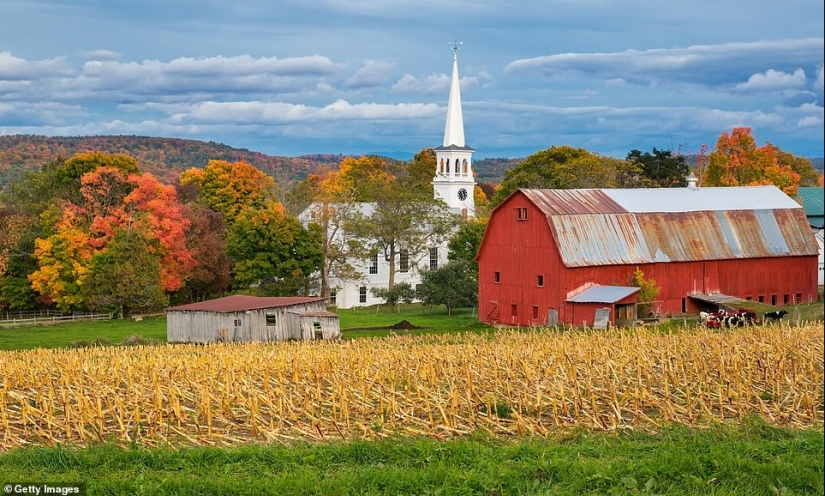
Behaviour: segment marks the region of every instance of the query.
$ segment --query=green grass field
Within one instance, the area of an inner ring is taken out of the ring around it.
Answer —
[[[81,449],[55,447],[19,449],[0,456],[0,484],[18,481],[81,482],[90,494],[176,494],[180,495],[275,494],[350,494],[355,495],[408,494],[477,494],[481,495],[550,494],[767,495],[823,495],[823,437],[821,431],[795,431],[769,426],[753,418],[740,425],[697,430],[676,426],[653,432],[592,433],[584,431],[560,434],[554,438],[527,438],[511,439],[468,437],[444,441],[427,438],[392,438],[368,442],[249,446],[231,449],[201,448],[169,449],[119,448],[104,445]]]
[[[85,447],[31,446],[0,454],[0,483],[30,482],[83,483],[88,494],[467,494],[496,495],[531,494],[825,495],[825,454],[822,425],[814,429],[794,429],[772,426],[756,416],[737,424],[721,424],[703,429],[669,425],[651,433],[624,429],[620,432],[562,431],[548,437],[489,438],[474,435],[446,440],[431,438],[389,438],[371,441],[251,445],[234,448],[149,448],[135,444],[125,448],[104,444]],[[165,343],[166,317],[158,316],[136,320],[85,322],[0,330],[0,350],[87,345],[98,339],[117,345],[133,335]],[[413,305],[397,312],[385,307],[339,311],[344,339],[386,336],[391,326],[404,320],[421,329],[396,331],[400,333],[495,332],[478,321],[475,309],[459,309],[449,316],[443,308],[425,309]],[[799,320],[822,320],[823,305],[799,306]],[[684,322],[678,319],[662,326],[663,332],[677,332]]]

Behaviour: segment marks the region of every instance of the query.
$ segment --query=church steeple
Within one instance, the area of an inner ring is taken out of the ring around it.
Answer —
[[[455,46],[451,80],[447,111],[447,116],[443,142],[443,146],[446,147],[453,145],[460,147],[465,147],[465,142],[463,120],[458,71],[457,46]]]
[[[437,164],[433,182],[434,192],[434,197],[444,200],[453,212],[458,213],[465,217],[474,217],[475,209],[473,194],[475,183],[471,160],[474,150],[466,146],[465,142],[457,54],[461,42],[453,42],[452,47],[454,53],[445,127],[443,142],[442,146],[435,148]]]

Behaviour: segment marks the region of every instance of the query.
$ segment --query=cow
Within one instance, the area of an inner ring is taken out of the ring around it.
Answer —
[[[783,317],[789,313],[787,311],[783,309],[784,310],[765,312],[764,316],[765,323],[775,321],[781,321]]]

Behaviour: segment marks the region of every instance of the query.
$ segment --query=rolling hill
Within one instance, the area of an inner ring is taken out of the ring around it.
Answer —
[[[78,153],[91,151],[127,155],[135,158],[142,171],[151,173],[166,183],[174,181],[181,172],[189,168],[203,168],[211,159],[235,162],[243,160],[272,176],[280,183],[292,184],[305,178],[312,173],[317,173],[336,168],[346,155],[316,154],[293,157],[267,155],[259,152],[235,148],[219,143],[185,139],[122,135],[106,136],[52,137],[33,135],[0,135],[0,191],[7,185],[20,180],[27,171],[36,170],[59,157],[68,158]],[[518,163],[521,159],[503,158],[494,158],[474,161],[479,182],[498,182],[506,169]]]

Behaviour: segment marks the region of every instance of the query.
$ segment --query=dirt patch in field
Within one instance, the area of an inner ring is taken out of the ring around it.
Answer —
[[[342,332],[351,331],[357,331],[374,330],[378,331],[383,330],[415,330],[424,329],[424,327],[417,326],[413,324],[406,320],[403,320],[399,322],[392,325],[380,327],[369,327],[351,328],[343,329]]]

